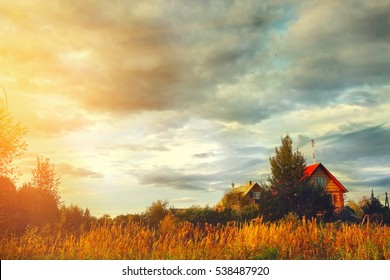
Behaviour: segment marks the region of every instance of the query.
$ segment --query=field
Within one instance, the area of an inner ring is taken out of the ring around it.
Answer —
[[[2,237],[0,245],[0,259],[160,259],[293,259],[303,259],[308,260],[315,259],[390,259],[390,227],[370,224],[350,224],[338,223],[318,224],[315,220],[289,221],[283,221],[276,223],[265,223],[260,219],[248,223],[221,225],[214,226],[208,225],[196,226],[187,222],[163,221],[158,228],[153,229],[139,223],[95,225],[87,232],[80,234],[49,230],[39,230],[33,227],[20,237]]]

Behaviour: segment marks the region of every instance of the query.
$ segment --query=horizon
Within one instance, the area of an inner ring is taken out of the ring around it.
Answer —
[[[114,4],[103,0],[74,3],[67,1],[21,1],[0,2],[0,30],[3,37],[0,49],[0,85],[7,93],[9,110],[14,119],[29,129],[25,139],[29,147],[16,163],[23,175],[15,185],[19,186],[30,179],[38,156],[48,157],[54,165],[61,182],[59,189],[64,204],[88,208],[93,216],[139,213],[156,200],[167,200],[172,207],[185,208],[194,205],[215,205],[232,184],[243,185],[250,181],[264,180],[270,173],[269,158],[280,145],[280,138],[289,133],[293,141],[293,146],[304,154],[308,166],[312,164],[311,139],[315,140],[316,162],[321,162],[348,189],[347,198],[357,201],[370,196],[372,188],[376,196],[390,191],[390,83],[390,1],[296,1],[220,1],[213,2],[171,1],[163,4],[159,1],[119,1]]]

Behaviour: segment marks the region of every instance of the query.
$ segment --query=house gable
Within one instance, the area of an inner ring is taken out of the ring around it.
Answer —
[[[261,188],[261,187],[258,183],[250,181],[245,185],[243,185],[239,187],[234,187],[228,192],[230,193],[237,194],[239,198],[240,201],[243,200],[247,201],[248,203],[255,204],[257,199],[256,195],[260,194]],[[224,208],[223,203],[223,197],[220,202],[217,203],[216,208],[217,210],[221,210]]]
[[[318,164],[311,165],[306,167],[304,171],[304,178],[311,181],[311,182],[315,183],[315,178],[320,177],[326,177],[326,186],[328,191],[330,192],[334,192],[336,191],[344,193],[348,192],[348,191],[334,176],[322,163],[316,163]]]
[[[243,197],[253,197],[253,195],[251,195],[251,193],[256,192],[260,192],[261,188],[259,184],[255,182],[249,181],[248,184],[241,186],[238,188],[234,190],[242,195],[240,196]]]
[[[307,166],[304,172],[304,179],[309,180],[310,183],[323,185],[326,189],[328,193],[332,195],[334,205],[337,211],[344,207],[344,198],[343,194],[349,191],[334,177],[334,176],[329,170],[325,168],[325,166],[319,163],[313,165]]]

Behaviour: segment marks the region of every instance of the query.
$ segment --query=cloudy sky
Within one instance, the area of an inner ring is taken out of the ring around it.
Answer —
[[[158,199],[167,199],[172,207],[215,205],[233,181],[238,185],[263,179],[270,173],[269,158],[280,143],[280,138],[288,133],[307,159],[307,164],[313,163],[310,139],[315,139],[317,160],[323,163],[349,190],[348,197],[357,201],[364,195],[369,196],[372,188],[378,195],[390,190],[390,2],[386,0],[303,1],[272,0],[256,1],[166,1],[90,0],[86,1],[0,0],[0,85],[7,91],[10,111],[16,120],[28,127],[29,131],[25,138],[30,146],[18,163],[20,171],[26,174],[19,179],[19,185],[28,180],[38,155],[49,157],[61,178],[60,192],[65,203],[88,207],[93,215],[137,213]]]

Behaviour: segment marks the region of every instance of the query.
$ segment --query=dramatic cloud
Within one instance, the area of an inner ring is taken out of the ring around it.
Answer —
[[[367,85],[387,85],[390,77],[389,67],[390,55],[386,50],[390,41],[390,4],[385,1],[368,2],[364,1],[345,1],[341,2],[329,1],[313,2],[305,5],[298,15],[298,19],[288,27],[284,52],[284,57],[289,65],[285,78],[287,82],[285,89],[294,90],[299,102],[306,103],[329,103],[346,89],[361,87]],[[356,98],[360,99],[361,95],[359,93]],[[352,102],[355,96],[350,95]]]
[[[28,127],[29,158],[37,154],[48,156],[64,176],[64,186],[69,179],[74,187],[79,179],[84,188],[98,193],[100,208],[107,201],[118,201],[119,208],[133,207],[138,209],[158,198],[190,198],[200,203],[216,203],[223,192],[233,182],[239,185],[249,180],[263,180],[269,173],[269,158],[280,143],[280,137],[290,133],[296,147],[303,151],[309,164],[312,156],[311,138],[315,140],[317,156],[347,187],[352,198],[357,199],[374,186],[382,191],[388,188],[389,153],[390,59],[390,2],[385,0],[307,1],[272,0],[258,1],[158,1],[96,0],[16,1],[0,1],[0,85],[6,89],[10,109],[15,119]],[[31,169],[30,159],[23,159],[21,170]]]
[[[368,160],[372,159],[377,160],[390,159],[390,128],[383,125],[378,125],[347,133],[339,133],[331,134],[323,138],[328,141],[324,149],[324,154],[331,154],[332,160],[342,160],[347,161],[354,160]]]

